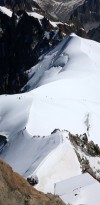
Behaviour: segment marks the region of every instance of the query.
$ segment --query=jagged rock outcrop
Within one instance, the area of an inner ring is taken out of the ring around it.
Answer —
[[[68,1],[64,0],[50,0],[52,1],[46,0],[33,0],[38,3],[38,5],[56,20],[59,20],[63,22],[67,22],[70,15],[73,10],[73,9],[78,8],[76,7],[80,5],[85,1],[83,0],[73,0],[75,1],[71,0]]]
[[[72,12],[71,19],[72,21],[75,18],[81,22],[84,26],[86,30],[90,30],[97,27],[100,23],[100,0],[85,0],[85,2],[80,6],[79,6]]]
[[[88,32],[88,34],[89,38],[98,42],[100,42],[100,24],[98,27],[93,29]]]
[[[100,26],[92,30],[87,33],[84,29],[88,24],[95,27],[100,21],[100,0],[92,1],[89,0],[84,2],[82,1],[74,1],[70,0],[69,5],[72,15],[69,21],[67,17],[68,24],[58,23],[56,27],[53,27],[50,22],[46,17],[48,16],[45,10],[45,6],[53,5],[52,2],[46,1],[48,2],[42,1],[33,1],[21,0],[17,1],[15,0],[11,1],[7,1],[2,0],[0,3],[2,5],[10,6],[14,12],[11,18],[0,11],[0,95],[5,93],[9,94],[14,93],[19,93],[22,87],[26,84],[28,80],[27,71],[33,66],[38,63],[40,56],[45,53],[50,49],[58,44],[62,40],[65,35],[69,35],[73,32],[82,37],[89,38],[96,40],[100,42],[100,36],[99,34]],[[38,13],[42,13],[45,17],[43,19],[39,20],[27,14],[24,10],[32,10],[33,4],[35,8]],[[61,12],[64,14],[62,16],[59,11],[59,20],[67,14],[67,9],[65,13],[62,6]],[[62,4],[66,6],[66,1],[63,1]],[[59,0],[59,6],[61,6],[61,3]],[[44,11],[39,8],[43,7]],[[72,10],[77,7],[77,10]],[[59,7],[57,11],[61,8]],[[36,4],[39,3],[39,6]],[[22,9],[22,11],[18,9]],[[48,11],[49,14],[49,8]]]
[[[71,0],[67,1],[53,1],[43,0],[45,1],[39,0],[35,0],[41,8],[49,14],[55,20],[57,20],[63,22],[69,22],[69,21],[75,25],[75,28],[79,23],[80,27],[84,27],[86,31],[93,29],[88,35],[89,38],[96,41],[100,42],[99,32],[100,18],[100,0],[81,0],[75,1]]]
[[[51,195],[53,194],[44,195],[43,193],[39,192],[32,187],[29,183],[18,174],[14,172],[13,171],[11,167],[2,161],[0,159],[0,205],[64,205],[64,204],[59,197],[55,196]]]
[[[90,158],[91,158],[95,161],[96,157],[97,158],[97,162],[95,163],[99,164],[100,162],[99,163],[100,153],[100,147],[92,141],[89,141],[88,138],[87,134],[85,132],[84,134],[79,136],[80,135],[74,135],[70,133],[69,134],[69,139],[71,142],[74,148],[76,154],[80,163],[81,167],[83,173],[87,172],[97,180],[100,182],[100,169],[95,169],[95,165],[94,167],[92,167],[90,161],[91,163]]]
[[[19,92],[21,87],[27,82],[27,75],[26,71],[29,69],[38,62],[40,56],[51,48],[51,46],[55,46],[62,39],[61,32],[57,27],[57,31],[54,30],[52,26],[46,18],[42,19],[41,21],[31,16],[30,16],[25,12],[21,12],[20,10],[17,14],[13,14],[11,18],[1,12],[0,13],[0,94],[7,93],[17,93]]]
[[[88,28],[88,30],[93,28],[100,24],[100,0],[71,0],[67,1],[63,0],[64,1],[51,0],[53,1],[45,0],[35,0],[35,2],[37,2],[39,6],[50,14],[53,18],[63,22],[68,22],[68,20],[70,17],[71,14],[71,19],[76,18],[84,25],[87,30]]]
[[[93,157],[97,156],[100,156],[100,150],[99,146],[92,141],[89,141],[87,136],[85,132],[82,136],[74,135],[73,135],[69,133],[69,138],[71,142],[72,142],[75,147],[80,147],[81,151],[83,151],[86,155],[95,156]]]

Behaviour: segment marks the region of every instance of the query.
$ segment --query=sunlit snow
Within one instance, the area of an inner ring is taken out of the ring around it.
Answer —
[[[78,176],[80,176],[80,182],[83,178],[83,177],[79,163],[73,148],[68,139],[68,132],[75,134],[80,134],[87,133],[89,139],[100,145],[100,97],[99,93],[100,89],[100,44],[90,40],[83,39],[73,34],[70,37],[66,38],[54,49],[49,52],[45,55],[41,57],[40,62],[30,70],[28,71],[29,75],[29,80],[23,89],[30,92],[16,95],[4,95],[0,96],[0,134],[7,136],[9,142],[1,153],[1,157],[13,167],[13,169],[21,174],[25,177],[37,175],[40,183],[35,187],[39,190],[46,192],[55,192],[55,184],[59,183],[63,186],[62,181],[70,180],[73,176],[76,181]],[[61,196],[66,203],[69,202],[74,205],[84,204],[93,205],[92,198],[96,198],[96,205],[100,204],[99,194],[100,192],[100,185],[93,182],[93,178],[87,175],[84,179],[84,183],[87,182],[86,186],[80,188],[78,184],[77,188],[78,192],[65,193],[65,195]],[[55,133],[51,134],[52,131],[57,128],[64,131],[59,131]],[[94,163],[93,158],[89,159],[92,167]],[[99,170],[99,164],[95,163],[95,167]],[[88,182],[87,177],[91,182],[91,186]],[[92,190],[93,192],[93,197],[91,198]]]

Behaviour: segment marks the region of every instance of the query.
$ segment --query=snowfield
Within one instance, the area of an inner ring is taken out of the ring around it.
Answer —
[[[95,205],[93,204],[99,205],[100,201],[99,203],[100,188],[100,184],[97,182],[87,174],[83,174],[85,175],[80,175],[76,177],[74,177],[68,180],[66,180],[62,182],[56,184],[55,187],[55,194],[58,194],[62,199],[65,203],[69,203],[75,205]]]
[[[51,51],[41,59],[39,64],[32,68],[29,72],[29,80],[27,84],[24,89],[33,90],[29,94],[34,96],[34,103],[32,104],[28,122],[27,127],[29,134],[49,135],[51,131],[56,128],[63,129],[67,129],[73,133],[77,133],[81,134],[87,131],[87,127],[85,122],[88,115],[90,126],[90,136],[96,143],[100,144],[99,130],[100,112],[100,100],[99,91],[100,61],[99,55],[100,49],[100,44],[90,40],[82,39],[73,34],[69,37],[64,39],[55,49]],[[35,126],[31,126],[34,121]],[[34,90],[32,89],[38,87],[38,88]],[[34,119],[32,118],[34,114]],[[39,127],[37,126],[39,123]],[[45,126],[42,125],[45,124]]]
[[[81,134],[86,133],[89,140],[92,140],[100,146],[100,97],[99,93],[100,89],[100,59],[99,55],[100,51],[100,44],[90,40],[83,39],[73,34],[65,39],[55,48],[40,58],[40,62],[30,70],[28,72],[29,80],[23,89],[26,93],[15,95],[4,95],[0,96],[0,134],[5,136],[9,139],[7,144],[1,153],[1,158],[3,159],[12,166],[14,170],[23,175],[25,178],[37,175],[39,182],[36,186],[37,189],[44,192],[58,193],[57,188],[60,182],[61,191],[67,185],[71,183],[73,186],[68,186],[63,194],[59,192],[59,194],[64,201],[73,205],[87,204],[90,205],[100,205],[100,184],[88,174],[81,174],[81,168],[73,147],[68,138],[68,133],[77,134]],[[98,163],[99,157],[88,157],[92,168],[95,167],[94,170],[100,169],[100,164]],[[57,131],[53,132],[54,129],[60,129]],[[83,181],[85,185],[82,187]],[[96,202],[93,201],[93,196]],[[73,191],[74,189],[78,191]]]

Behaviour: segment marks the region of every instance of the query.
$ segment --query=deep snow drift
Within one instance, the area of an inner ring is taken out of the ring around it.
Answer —
[[[1,157],[13,167],[15,171],[19,172],[25,177],[37,175],[39,179],[39,184],[35,187],[38,189],[45,192],[50,192],[54,193],[56,184],[61,181],[75,177],[80,176],[80,181],[82,178],[80,165],[73,148],[68,139],[68,132],[75,134],[81,134],[86,133],[89,139],[100,145],[100,131],[99,127],[100,123],[100,97],[99,93],[100,87],[100,59],[99,55],[100,51],[100,44],[92,41],[80,38],[73,34],[70,37],[66,38],[53,50],[41,57],[39,64],[29,70],[29,80],[27,84],[23,89],[30,92],[11,96],[7,95],[0,96],[0,134],[4,135],[8,137],[9,142],[1,153]],[[95,190],[94,195],[97,199],[96,205],[99,205],[100,203],[96,190],[100,190],[100,185],[98,184],[88,189],[93,181],[91,178],[88,184],[87,175],[85,179],[87,183],[85,187],[80,190],[79,185],[77,188],[81,194],[80,194],[76,201],[73,198],[71,192],[65,196],[61,197],[68,202],[79,205],[81,195],[85,199],[81,202],[90,205],[89,200],[91,196],[91,190]],[[50,133],[57,128],[62,130],[52,134]],[[94,166],[92,157],[90,161],[92,166]],[[97,169],[100,169],[99,164],[96,163]],[[88,192],[90,193],[88,197]]]

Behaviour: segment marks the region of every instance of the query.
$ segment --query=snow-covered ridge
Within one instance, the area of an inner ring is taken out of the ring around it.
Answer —
[[[81,134],[86,132],[86,126],[85,122],[88,114],[89,115],[90,131],[90,135],[94,141],[100,144],[99,135],[99,114],[100,108],[99,106],[100,98],[98,94],[100,85],[99,81],[100,69],[100,60],[99,56],[100,48],[100,44],[93,41],[80,38],[76,35],[72,35],[68,38],[65,38],[56,48],[41,58],[40,63],[34,67],[29,71],[29,81],[26,86],[26,89],[31,90],[32,90],[29,94],[30,95],[35,95],[34,104],[32,105],[28,123],[27,128],[30,133],[40,134],[44,135],[48,135],[53,129],[58,128],[63,129],[67,129],[73,133],[77,133]],[[39,110],[40,117],[37,117],[37,115],[34,111],[34,105],[37,110]],[[48,125],[44,127],[40,126],[38,129],[36,125],[42,123]],[[33,120],[32,115],[33,117],[33,112],[35,116],[34,127],[32,127]],[[39,87],[33,90],[34,87]]]
[[[41,15],[34,11],[32,12],[28,12],[28,15],[38,19],[39,20],[43,19],[45,17]]]
[[[0,115],[1,120],[0,129],[0,133],[3,134],[11,135],[11,129],[15,130],[14,123],[11,122],[11,128],[6,122],[7,118],[3,117],[6,116],[13,116],[18,119],[21,126],[21,120],[24,121],[22,128],[26,126],[29,133],[33,135],[49,135],[51,131],[57,128],[63,129],[67,129],[73,133],[77,133],[81,134],[86,132],[86,126],[85,121],[88,113],[89,117],[90,129],[90,134],[97,143],[100,143],[99,136],[99,114],[100,108],[99,106],[100,98],[98,94],[100,85],[99,81],[100,69],[100,60],[99,56],[100,48],[100,44],[93,41],[88,40],[80,38],[76,35],[72,35],[68,38],[65,38],[56,48],[41,58],[40,63],[38,64],[29,71],[29,81],[26,86],[27,90],[31,90],[32,91],[25,94],[9,96],[1,96],[0,105],[1,110]],[[17,111],[17,116],[15,111],[17,108],[21,110],[25,113],[24,111],[29,106],[27,117],[20,118],[20,112]],[[11,107],[9,108],[7,101],[11,104]],[[23,102],[26,108],[22,109]],[[32,89],[38,87],[37,89],[32,90]],[[11,112],[15,113],[12,115]],[[5,110],[5,113],[2,111]]]
[[[100,146],[100,131],[99,127],[100,123],[100,98],[99,94],[100,86],[100,59],[99,55],[100,51],[100,44],[92,41],[80,38],[73,34],[65,39],[56,47],[45,55],[41,57],[39,64],[38,64],[29,71],[29,81],[26,87],[29,92],[23,94],[13,95],[4,95],[0,96],[0,134],[8,137],[9,142],[1,153],[1,157],[13,167],[15,171],[19,172],[25,177],[37,175],[39,179],[39,184],[35,187],[38,189],[45,192],[50,192],[54,193],[54,185],[61,181],[66,180],[72,177],[76,177],[81,174],[81,170],[79,162],[72,145],[68,138],[68,133],[77,134],[81,134],[86,133],[89,141],[92,140]],[[81,191],[78,184],[78,190],[86,200],[87,204],[88,192],[90,193],[92,189],[97,189],[98,185],[92,184],[90,189],[88,189],[90,185],[88,183]],[[72,191],[71,195],[67,195],[67,202],[74,202],[72,203],[78,205],[82,202],[76,200],[70,201],[72,196],[78,193]],[[61,129],[56,132],[50,133],[56,128]],[[89,159],[92,167],[94,161]],[[66,198],[66,192],[62,199]],[[86,196],[83,194],[85,189]],[[84,199],[82,203],[85,203]],[[100,203],[95,204],[99,205]],[[97,194],[96,190],[95,194]],[[79,198],[81,198],[81,194]]]
[[[12,11],[9,9],[5,7],[1,6],[0,7],[0,11],[10,17],[12,17]]]
[[[85,78],[92,74],[96,71],[96,73],[99,72],[99,56],[100,44],[92,41],[90,40],[83,39],[73,34],[68,37],[69,38],[66,37],[55,49],[51,51],[41,59],[40,63],[38,64],[29,71],[29,81],[26,86],[27,86],[27,90],[30,90],[34,88],[53,81],[60,79],[69,79],[70,77],[77,78],[79,77],[80,79],[85,77]]]
[[[0,116],[1,120],[0,129],[1,134],[6,133],[10,136],[11,128],[14,130],[14,122],[11,127],[6,122],[7,118],[3,117],[10,115],[13,110],[15,119],[18,115],[19,123],[21,124],[20,112],[16,114],[15,110],[20,108],[23,112],[23,114],[27,107],[29,107],[27,119],[23,118],[22,120],[26,122],[22,128],[26,126],[29,133],[33,135],[35,134],[40,135],[49,135],[51,131],[57,128],[63,129],[67,129],[73,133],[78,133],[80,134],[86,132],[86,125],[84,123],[88,113],[90,124],[90,134],[92,135],[93,139],[99,141],[99,134],[98,130],[99,124],[99,112],[100,108],[99,106],[100,98],[98,94],[100,85],[99,81],[100,69],[100,60],[99,56],[100,48],[100,44],[92,41],[80,38],[75,35],[71,35],[69,38],[65,38],[55,49],[51,51],[47,54],[41,59],[39,64],[32,68],[29,72],[29,81],[26,86],[27,90],[32,90],[31,92],[25,94],[12,96],[1,96],[0,104],[1,111]],[[25,108],[23,110],[22,107],[23,103],[25,104]],[[7,101],[11,104],[11,107],[9,108]],[[39,86],[41,87],[33,90],[32,89]],[[31,100],[31,104],[27,103]],[[54,119],[51,121],[52,117]],[[43,86],[40,85],[46,84]],[[5,113],[2,111],[5,110]],[[60,116],[60,118],[57,117]]]

